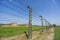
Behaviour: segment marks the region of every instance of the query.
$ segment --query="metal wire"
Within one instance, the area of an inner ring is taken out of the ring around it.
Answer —
[[[16,10],[5,5],[0,3],[0,5],[1,5],[13,10],[13,11],[17,11]],[[25,19],[27,19],[21,16],[18,16],[24,18]],[[19,13],[18,10],[17,12]]]

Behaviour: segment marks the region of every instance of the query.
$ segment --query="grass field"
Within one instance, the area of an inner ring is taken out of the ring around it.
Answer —
[[[0,27],[0,37],[5,37],[17,35],[23,34],[24,32],[28,32],[28,27],[24,26],[21,26],[17,27]],[[55,39],[56,40],[60,40],[60,27],[55,27],[55,37],[54,35]],[[32,29],[32,31],[37,31],[41,29],[41,27],[39,26],[33,26]]]
[[[60,27],[55,27],[55,40],[60,40]]]
[[[0,27],[0,37],[6,37],[10,36],[19,35],[25,32],[28,32],[28,27],[23,26],[22,28],[22,26],[16,27],[10,27],[6,26],[8,27]],[[40,30],[41,27],[39,26],[33,26],[32,29],[32,31],[36,31]]]

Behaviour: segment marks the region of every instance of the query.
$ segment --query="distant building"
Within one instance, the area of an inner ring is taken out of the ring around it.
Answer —
[[[0,24],[0,26],[18,26],[18,24],[14,22],[15,23],[4,24]]]
[[[21,26],[28,26],[28,24],[18,24],[14,22],[15,23],[4,24],[0,24],[0,26],[18,26],[16,27]]]
[[[19,26],[28,26],[28,24],[19,24]]]

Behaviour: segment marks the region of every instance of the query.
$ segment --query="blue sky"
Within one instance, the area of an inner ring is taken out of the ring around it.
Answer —
[[[28,16],[29,18],[28,14],[29,16],[29,11],[27,10],[30,10],[26,7],[29,5],[33,6],[32,7],[33,21],[32,19],[33,24],[38,24],[39,25],[40,24],[40,20],[39,16],[41,16],[42,15],[44,19],[48,20],[50,23],[60,25],[60,0],[0,0],[0,23],[9,23],[14,22],[21,23],[25,24],[23,23],[28,23]]]

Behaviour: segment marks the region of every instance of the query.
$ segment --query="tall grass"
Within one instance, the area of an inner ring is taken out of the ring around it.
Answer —
[[[60,27],[55,27],[55,40],[60,40]]]
[[[0,37],[5,37],[17,35],[23,34],[24,32],[28,32],[28,27],[25,26],[21,27],[23,26],[14,27],[10,27],[6,26],[8,27],[0,27]],[[37,26],[34,27],[33,25],[32,30],[32,31],[36,31],[40,30],[41,27]]]

